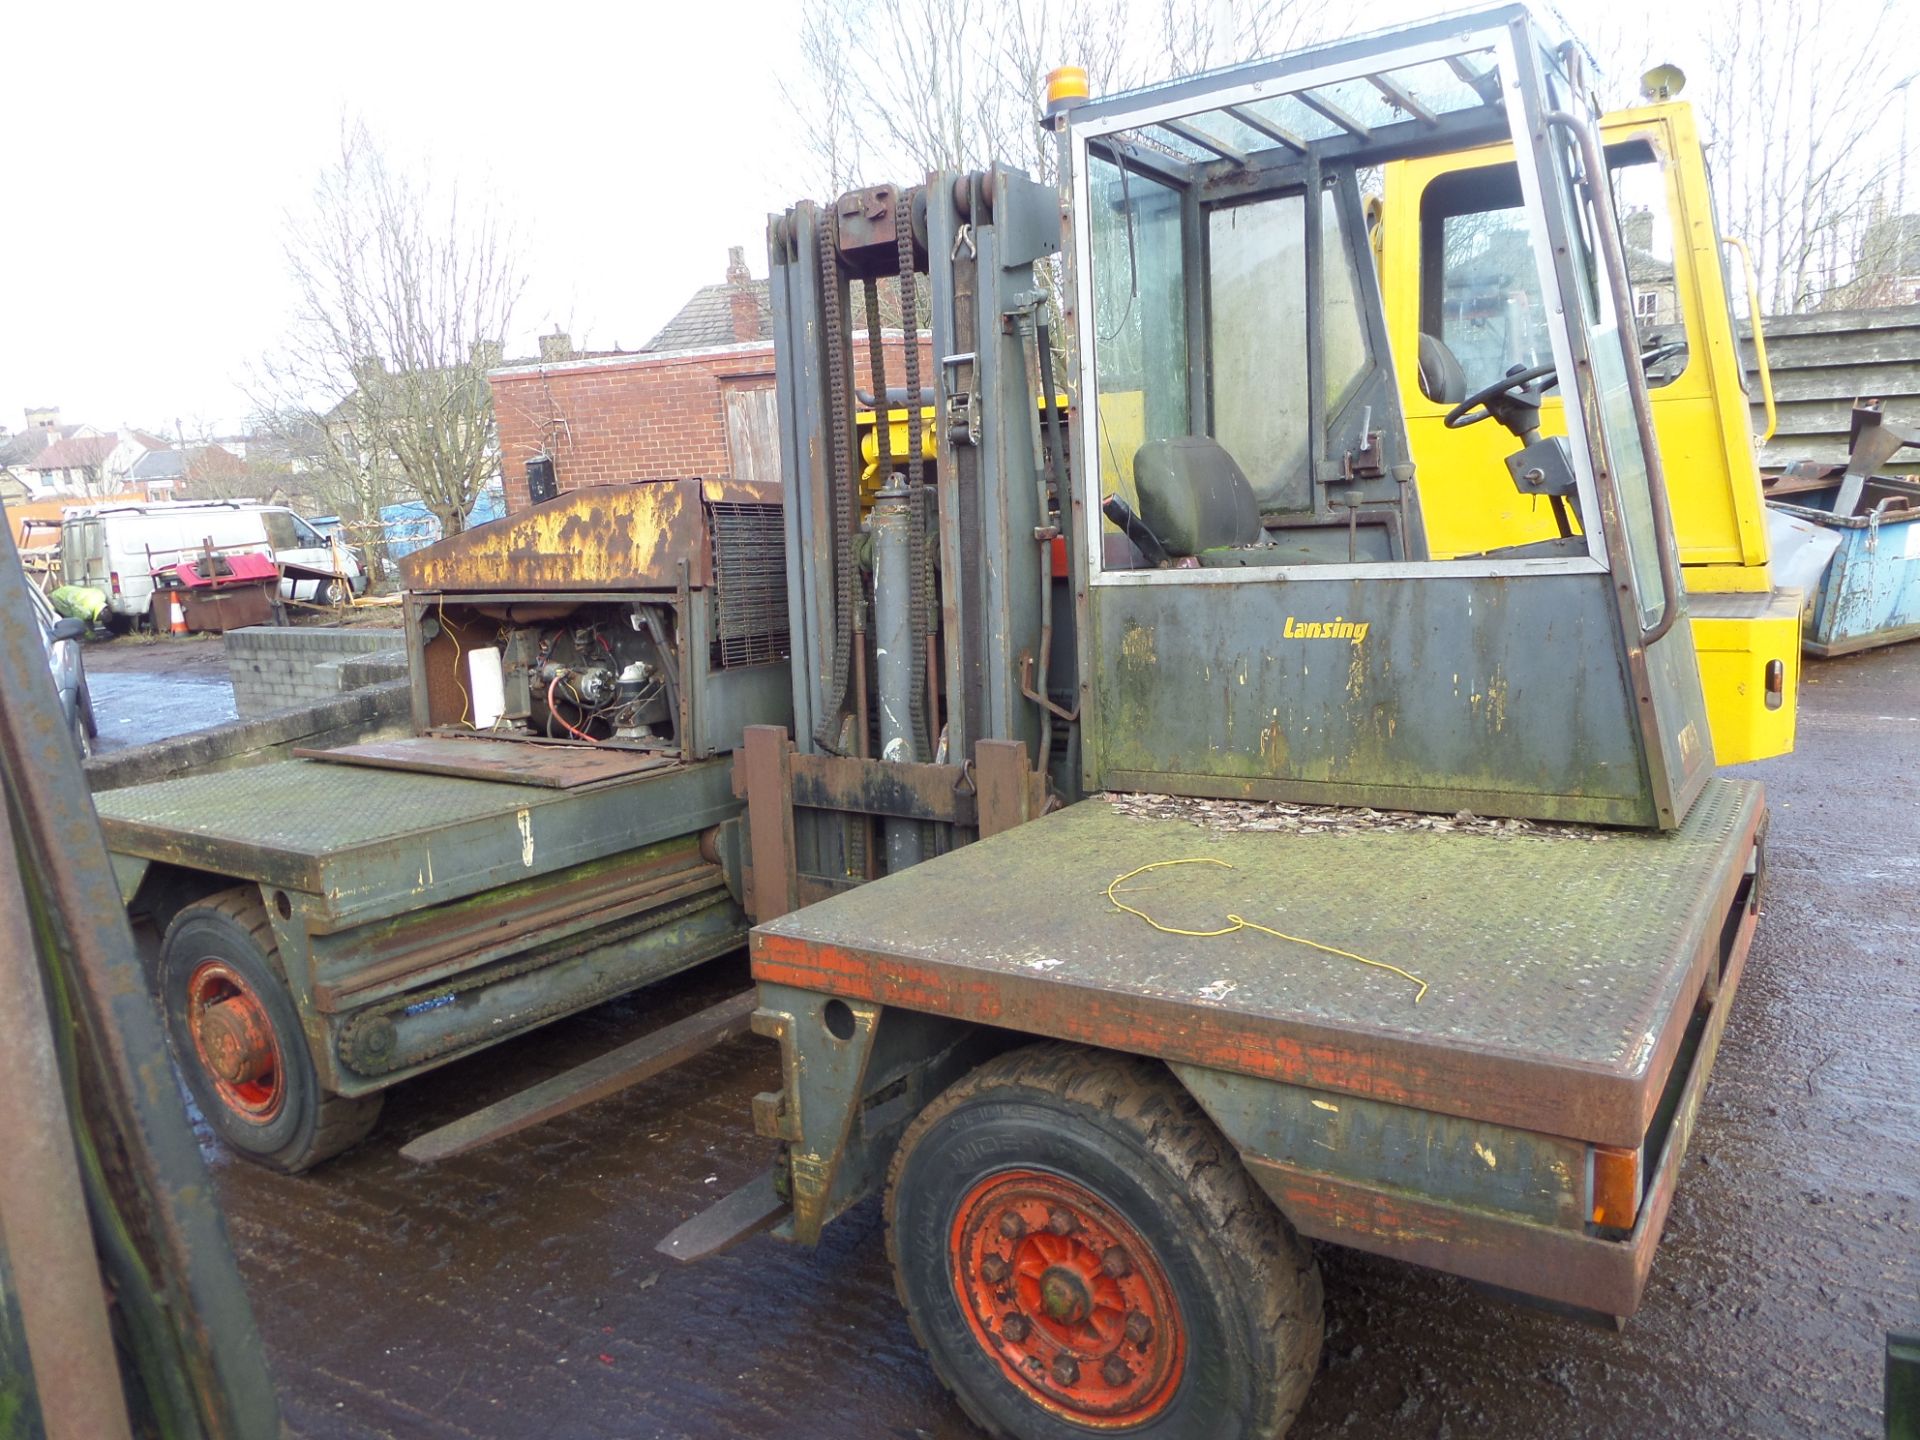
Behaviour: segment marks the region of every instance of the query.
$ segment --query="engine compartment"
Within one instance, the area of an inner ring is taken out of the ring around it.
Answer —
[[[544,597],[492,599],[437,603],[420,619],[428,731],[655,750],[680,748],[682,676],[675,610],[671,603],[628,597],[573,601]]]

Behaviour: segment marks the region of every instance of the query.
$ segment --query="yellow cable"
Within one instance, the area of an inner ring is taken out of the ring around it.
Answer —
[[[457,724],[467,726],[470,704],[467,689],[461,677],[462,648],[456,635],[446,620],[444,606],[444,593],[438,597],[438,616],[443,633],[447,635],[454,647],[453,676],[462,700],[462,710]]]
[[[1155,862],[1140,866],[1115,878],[1106,889],[1107,898],[1118,910],[1135,916],[1162,933],[1191,938],[1214,938],[1251,930],[1398,975],[1418,987],[1414,1002],[1419,1003],[1429,988],[1427,982],[1399,967],[1302,937],[1291,935],[1228,912],[1226,927],[1209,930],[1186,929],[1163,924],[1145,912],[1120,900],[1116,891],[1127,881],[1146,872],[1181,865],[1207,864],[1233,870],[1232,865],[1211,856]]]

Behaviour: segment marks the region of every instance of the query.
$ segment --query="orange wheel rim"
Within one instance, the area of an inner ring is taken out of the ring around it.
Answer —
[[[1100,1198],[1072,1180],[1043,1172],[1016,1170],[997,1173],[972,1186],[959,1205],[950,1237],[953,1288],[975,1339],[1013,1385],[1044,1408],[1081,1425],[1116,1429],[1143,1423],[1165,1411],[1178,1389],[1184,1366],[1185,1336],[1180,1312],[1159,1260],[1132,1226]]]
[[[187,1020],[200,1067],[224,1106],[231,1112],[254,1123],[267,1124],[279,1114],[285,1099],[284,1066],[279,1040],[257,994],[241,974],[223,961],[206,959],[194,969],[188,981]]]

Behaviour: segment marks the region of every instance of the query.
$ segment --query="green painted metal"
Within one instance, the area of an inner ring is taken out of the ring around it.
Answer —
[[[105,793],[96,799],[109,847],[115,854],[181,865],[300,893],[309,898],[308,925],[327,931],[378,920],[707,828],[733,817],[741,808],[731,795],[729,762],[722,758],[568,791],[302,761],[192,776]]]
[[[1346,830],[1310,835],[1228,830],[1126,815],[1098,797],[764,925],[754,932],[756,973],[825,989],[1246,1073],[1600,1143],[1638,1145],[1664,1076],[1662,1049],[1720,942],[1728,905],[1748,868],[1762,801],[1758,785],[1715,779],[1677,832],[1570,830],[1505,837],[1448,830]],[[1203,939],[1157,931],[1108,900],[1109,883],[1142,865],[1205,858],[1226,863],[1163,869],[1130,881],[1128,901],[1179,930],[1222,929],[1231,915],[1410,971],[1430,987],[1416,1004],[1414,985],[1396,974],[1251,931]]]
[[[1181,585],[1104,589],[1095,608],[1094,712],[1087,725],[1089,762],[1105,787],[1509,815],[1638,826],[1656,823],[1617,639],[1617,612],[1605,574],[1400,581],[1304,578],[1232,587]]]
[[[787,986],[760,984],[754,1033],[779,1042],[784,1088],[755,1100],[755,1126],[764,1137],[787,1141],[785,1181],[794,1216],[779,1229],[783,1237],[814,1245],[827,1223],[879,1187],[901,1133],[919,1110],[981,1057],[973,1027],[909,1011],[840,1000]]]
[[[1580,1232],[1588,1215],[1585,1145],[1553,1136],[1322,1090],[1255,1079],[1205,1067],[1176,1064],[1174,1071],[1240,1153],[1362,1185],[1399,1191],[1513,1219]]]

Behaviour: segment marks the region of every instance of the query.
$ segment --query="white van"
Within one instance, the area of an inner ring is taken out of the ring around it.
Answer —
[[[219,553],[256,553],[323,571],[339,570],[353,594],[364,592],[366,581],[356,560],[344,547],[330,547],[325,537],[286,507],[244,502],[178,502],[70,507],[63,512],[60,549],[63,581],[104,590],[113,614],[135,621],[147,616],[156,572],[200,555],[209,541]],[[338,580],[284,577],[280,586],[284,598],[329,603],[343,602]]]

